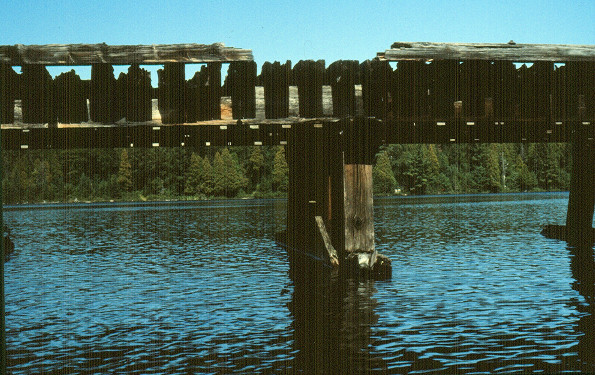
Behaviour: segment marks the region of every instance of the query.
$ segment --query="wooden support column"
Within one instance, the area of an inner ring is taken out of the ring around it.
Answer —
[[[14,121],[14,102],[15,96],[18,90],[18,74],[14,71],[10,65],[1,63],[0,66],[0,124],[12,124]]]
[[[377,122],[364,118],[342,120],[343,128],[343,189],[344,246],[342,250],[348,267],[352,271],[372,271],[376,262],[377,257],[374,242],[372,165],[378,147],[378,140],[376,134],[376,128]]]
[[[186,122],[185,109],[186,102],[185,87],[185,65],[182,63],[166,63],[163,69],[158,70],[159,92],[158,105],[161,116],[161,120],[163,124],[180,124]]]
[[[590,125],[583,125],[579,121],[575,126],[572,136],[572,166],[571,183],[567,215],[566,228],[567,241],[576,246],[593,244],[594,239],[592,226],[595,203],[595,145],[593,140],[588,140],[587,135],[587,129],[581,129]]]
[[[344,180],[344,204],[345,226],[345,252],[348,258],[354,258],[360,269],[371,270],[376,260],[376,253],[374,241],[373,204],[372,165],[358,164],[347,164],[343,166]]]
[[[91,121],[102,123],[112,123],[119,120],[118,116],[120,112],[120,102],[118,99],[118,94],[116,82],[112,65],[101,63],[99,64],[93,64],[91,68],[90,97],[90,113]]]
[[[22,79],[22,101],[23,123],[48,123],[48,126],[53,127],[57,126],[57,118],[54,103],[53,81],[45,66],[39,65],[25,64],[22,68],[23,72]]]

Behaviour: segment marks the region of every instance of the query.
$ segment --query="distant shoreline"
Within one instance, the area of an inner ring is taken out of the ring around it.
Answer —
[[[190,205],[200,206],[206,205],[232,203],[233,202],[238,203],[242,202],[246,205],[252,205],[258,201],[283,201],[288,199],[286,197],[266,198],[230,198],[218,197],[213,199],[191,200],[177,200],[179,199],[165,200],[129,201],[92,201],[70,202],[49,202],[10,204],[3,204],[3,210],[10,211],[16,210],[37,209],[96,208],[119,207],[165,206]],[[559,194],[560,195],[568,195],[569,191],[544,191],[542,192],[519,192],[485,193],[445,194],[413,195],[390,195],[374,196],[374,200],[402,199],[407,200],[411,199],[456,198],[506,197],[519,196],[531,196]]]

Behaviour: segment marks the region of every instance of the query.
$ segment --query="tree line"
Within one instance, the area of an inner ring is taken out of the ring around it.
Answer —
[[[208,147],[198,150],[181,148],[2,151],[2,201],[7,204],[42,202],[170,200],[246,197],[261,198],[286,196],[288,181],[288,167],[283,146],[271,147],[232,147],[226,148]],[[382,147],[376,157],[373,173],[375,195],[405,194],[409,195],[568,190],[570,181],[570,146],[565,144],[453,144],[449,145],[391,145]]]

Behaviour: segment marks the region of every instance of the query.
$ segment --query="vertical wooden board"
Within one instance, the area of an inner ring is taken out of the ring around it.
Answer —
[[[184,103],[186,119],[187,122],[191,123],[199,121],[200,117],[199,115],[201,106],[201,73],[204,68],[204,65],[200,71],[195,72],[194,76],[185,82],[185,103]]]
[[[152,120],[152,91],[150,74],[147,70],[143,69],[137,64],[133,64],[129,68],[125,78],[123,81],[124,89],[125,116],[128,122],[143,122]]]
[[[158,74],[159,96],[158,101],[162,124],[178,124],[186,122],[186,105],[185,74],[185,65],[182,63],[166,63],[163,69],[158,70]]]
[[[483,60],[471,60],[463,62],[460,66],[460,78],[459,97],[462,102],[462,106],[463,110],[462,115],[465,120],[472,121],[476,121],[480,118],[486,116],[485,105],[485,98],[490,97],[490,82],[489,78],[490,62]]]
[[[567,94],[566,87],[566,65],[555,67],[553,75],[552,88],[552,120],[555,122],[560,122],[567,118],[566,111],[566,98]]]
[[[299,117],[310,118],[322,117],[323,113],[322,94],[322,87],[325,74],[325,65],[324,60],[313,61],[313,60],[301,61],[296,64],[293,70],[294,78],[298,87],[299,107]]]
[[[48,123],[50,127],[57,125],[57,117],[55,112],[53,82],[52,78],[44,65],[31,65],[25,64],[22,68],[23,72],[22,81],[22,100],[23,122],[28,123]]]
[[[240,62],[231,62],[228,71],[227,83],[232,102],[232,114],[234,119],[252,118],[256,118],[256,101],[255,96],[256,74],[256,63],[252,61],[244,61]]]
[[[291,62],[289,61],[282,65],[276,61],[273,63],[265,62],[262,67],[262,71],[261,75],[264,89],[265,101],[265,118],[284,118],[288,117],[289,111],[289,88],[290,80]]]
[[[518,80],[517,71],[513,63],[508,61],[495,61],[490,66],[490,86],[493,87],[494,120],[501,122],[514,118],[515,114],[515,106],[518,101]]]
[[[333,111],[333,116],[338,117],[352,116],[355,115],[356,106],[355,105],[355,84],[357,73],[358,62],[349,60],[340,60],[331,64],[326,71],[326,73],[332,91]]]
[[[373,213],[373,200],[372,169],[372,165],[352,164],[346,164],[343,169],[344,177],[344,201],[345,223],[345,253],[362,252],[372,253],[375,251],[374,238]]]
[[[459,62],[454,60],[438,60],[431,63],[428,67],[430,76],[432,77],[430,92],[432,108],[432,117],[437,121],[446,121],[454,117],[454,102],[460,100],[458,96],[460,80],[459,75]]]
[[[113,73],[113,67],[108,64],[93,64],[91,68],[90,97],[90,111],[91,121],[103,123],[113,123],[119,119],[120,107],[119,92],[116,80]]]
[[[220,99],[222,95],[221,82],[221,71],[222,63],[208,63],[206,69],[207,79],[204,84],[204,93],[207,95],[201,95],[207,99],[205,99],[206,107],[205,105],[206,111],[204,111],[208,120],[214,120],[221,119],[221,114]]]
[[[54,81],[56,111],[59,123],[79,123],[87,121],[87,107],[85,91],[82,80],[72,69],[70,72],[63,73],[56,77]]]
[[[12,124],[14,121],[14,101],[17,93],[18,75],[9,64],[0,64],[0,124]]]
[[[408,80],[411,73],[411,65],[407,62],[403,62],[399,61],[396,68],[392,73],[391,88],[390,92],[392,101],[392,112],[394,120],[401,120],[410,119],[413,115],[413,107],[411,99],[413,95],[413,89]]]

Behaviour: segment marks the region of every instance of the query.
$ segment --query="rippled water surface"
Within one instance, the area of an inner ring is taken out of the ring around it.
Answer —
[[[5,208],[4,219],[11,229],[17,252],[5,265],[7,346],[9,372],[16,374],[57,373],[362,373],[477,373],[595,371],[594,274],[592,250],[571,249],[561,242],[544,238],[538,233],[545,223],[564,223],[568,194],[513,195],[376,199],[375,226],[378,251],[393,259],[392,281],[317,280],[305,285],[291,282],[285,251],[274,243],[274,232],[285,227],[285,201],[224,201],[220,202],[128,205],[114,204],[50,207]]]

